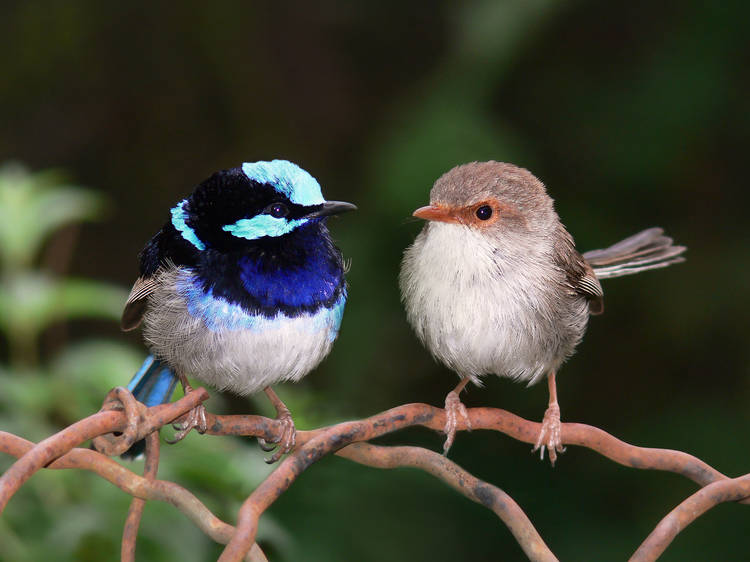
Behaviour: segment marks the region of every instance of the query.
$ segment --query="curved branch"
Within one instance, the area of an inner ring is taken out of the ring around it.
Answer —
[[[294,481],[306,469],[323,456],[354,443],[366,441],[409,426],[420,425],[441,432],[445,423],[445,410],[425,404],[416,403],[403,405],[364,419],[297,433],[297,447],[246,500],[239,512],[237,530],[230,526],[222,527],[222,542],[228,543],[221,560],[240,560],[244,555],[263,556],[253,544],[259,517]],[[136,403],[125,389],[114,389],[102,411],[71,426],[33,447],[0,478],[0,512],[15,492],[34,472],[58,458],[52,466],[70,456],[65,454],[78,444],[98,435],[97,444],[112,454],[179,418],[209,396],[203,388],[193,391],[177,402],[147,409]],[[668,471],[683,475],[702,486],[722,483],[733,490],[731,497],[722,501],[750,502],[750,490],[723,483],[730,482],[726,476],[694,456],[679,451],[638,447],[626,443],[597,428],[582,424],[564,423],[561,434],[563,444],[587,447],[620,464],[636,468]],[[473,408],[467,411],[472,428],[498,431],[523,442],[534,443],[541,425],[496,408]],[[255,436],[271,442],[277,441],[282,428],[278,421],[259,416],[219,416],[208,414],[208,434]],[[140,491],[122,489],[136,497],[173,484],[154,480],[150,488],[139,483]],[[651,553],[658,541],[650,536],[638,552]],[[10,435],[0,432],[0,450],[7,449]],[[171,492],[152,498],[178,504]],[[177,506],[187,513],[197,513],[201,509]],[[466,430],[466,420],[459,420],[457,430]],[[679,527],[664,545],[663,549],[683,527]],[[663,522],[660,532],[672,524]],[[130,479],[139,477],[127,471]],[[673,520],[672,513],[664,521]]]
[[[563,423],[561,432],[562,444],[586,447],[622,465],[634,468],[667,471],[682,475],[702,486],[728,477],[701,460],[684,452],[666,449],[639,447],[624,442],[598,428],[589,425],[576,423]],[[445,423],[444,409],[421,403],[411,403],[394,408],[357,422],[347,422],[310,431],[297,431],[297,448],[325,432],[339,433],[345,442],[366,441],[407,427],[419,425],[442,433]],[[522,418],[502,409],[492,408],[469,408],[468,413],[472,428],[498,431],[520,441],[533,444],[537,438],[542,424]],[[232,435],[266,437],[275,433],[277,421],[266,418],[244,415],[210,416],[213,423],[206,433],[217,435]],[[354,426],[350,424],[356,424],[357,435],[350,441],[346,438]],[[461,419],[456,426],[458,431],[467,430],[465,420]]]
[[[363,420],[347,422],[309,432],[297,432],[297,447],[244,502],[238,514],[237,532],[225,549],[219,560],[226,562],[239,560],[254,542],[260,515],[285,491],[303,471],[326,454],[336,451],[353,442],[366,441],[408,426],[420,425],[441,431],[445,423],[445,410],[425,404],[414,403],[401,406]],[[681,474],[702,485],[728,478],[696,457],[678,451],[637,447],[624,443],[603,431],[588,425],[567,423],[562,426],[562,443],[585,446],[623,465],[637,468],[664,470]],[[493,408],[475,408],[467,410],[473,429],[489,429],[502,432],[518,440],[530,443],[535,442],[541,425],[516,416],[506,411]],[[225,428],[242,429],[244,416],[222,417]],[[466,426],[462,419],[457,429],[465,430]]]
[[[172,482],[159,480],[149,480],[136,474],[109,458],[93,450],[75,448],[50,464],[45,468],[56,469],[79,469],[93,472],[129,495],[146,500],[162,501],[173,505],[184,514],[203,532],[217,543],[227,544],[235,532],[235,528],[219,519],[196,497],[186,489]],[[35,448],[32,442],[0,430],[0,451],[20,459]],[[252,546],[248,560],[254,562],[267,562],[266,558],[256,544]]]
[[[0,514],[10,499],[20,487],[36,472],[80,444],[100,435],[123,431],[128,427],[129,421],[123,411],[105,410],[83,419],[35,445],[32,449],[9,468],[0,478]],[[200,388],[188,394],[176,402],[155,407],[139,412],[139,425],[136,439],[142,438],[186,413],[209,397],[206,389]]]
[[[138,531],[146,500],[141,498],[133,497],[131,503],[123,530],[123,536],[121,544],[121,562],[134,562]],[[144,470],[144,478],[152,482],[156,479],[158,469],[159,457],[159,436],[157,432],[153,432],[146,437],[145,463]]]
[[[438,478],[473,501],[479,503],[492,510],[509,529],[525,553],[531,561],[552,562],[558,560],[549,549],[524,512],[510,496],[499,488],[478,479],[443,455],[419,447],[407,446],[396,446],[392,447],[378,446],[367,443],[354,443],[336,452],[337,455],[361,464],[377,468],[390,469],[398,467],[410,467],[420,469]]]
[[[630,559],[630,562],[649,562],[655,560],[660,556],[679,533],[696,519],[712,508],[724,502],[734,502],[750,496],[750,473],[741,477],[717,481],[706,486],[695,493],[682,502],[663,518]]]

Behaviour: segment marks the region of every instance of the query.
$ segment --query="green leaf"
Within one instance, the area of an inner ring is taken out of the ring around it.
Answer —
[[[117,286],[81,279],[56,279],[42,273],[23,273],[6,277],[0,285],[0,329],[8,334],[13,330],[29,335],[36,335],[56,321],[85,317],[119,319],[128,292]]]
[[[67,224],[95,218],[100,215],[104,207],[104,200],[99,194],[83,188],[64,184],[61,173],[54,171],[46,171],[31,173],[19,164],[8,163],[0,166],[0,261],[6,270],[16,270],[23,267],[28,267],[38,253],[42,244],[54,231]]]

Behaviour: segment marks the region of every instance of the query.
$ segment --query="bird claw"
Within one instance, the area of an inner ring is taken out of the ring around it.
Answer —
[[[261,449],[267,452],[277,449],[271,457],[264,459],[266,463],[271,464],[275,463],[285,454],[294,449],[296,442],[296,429],[289,410],[285,408],[280,408],[276,420],[281,425],[281,434],[278,440],[271,442],[275,444],[269,446],[266,439],[258,438],[258,442]]]
[[[445,400],[446,423],[443,430],[446,435],[446,439],[443,446],[444,455],[446,455],[453,444],[457,430],[458,420],[459,415],[462,417],[466,425],[467,430],[472,430],[471,422],[466,408],[461,401],[458,393],[455,390],[448,393]]]
[[[265,452],[269,452],[274,450],[277,446],[275,443],[268,444],[268,442],[264,439],[258,436],[257,441],[259,446],[261,450]]]
[[[540,432],[532,452],[540,451],[540,459],[543,460],[545,449],[548,451],[551,465],[554,466],[557,459],[557,452],[561,453],[565,452],[561,439],[561,430],[560,409],[558,403],[548,405],[549,406],[545,412]]]
[[[172,425],[174,429],[178,430],[172,439],[166,439],[167,443],[174,444],[184,439],[191,430],[195,428],[200,434],[204,434],[208,427],[206,416],[206,410],[204,406],[200,404],[188,412],[188,413],[184,421]]]

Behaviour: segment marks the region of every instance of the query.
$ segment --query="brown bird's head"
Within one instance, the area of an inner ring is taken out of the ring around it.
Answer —
[[[508,163],[489,161],[469,163],[455,167],[444,174],[435,183],[430,194],[430,205],[415,210],[413,216],[431,221],[463,225],[496,236],[509,231],[528,234],[548,232],[555,229],[558,223],[552,200],[547,194],[543,184],[527,170]]]

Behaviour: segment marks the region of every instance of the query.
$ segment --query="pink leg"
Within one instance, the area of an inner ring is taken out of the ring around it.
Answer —
[[[454,441],[457,429],[458,416],[460,415],[464,420],[468,430],[471,430],[471,423],[466,409],[460,399],[459,394],[469,382],[470,378],[462,377],[458,385],[446,397],[445,401],[446,423],[444,429],[446,436],[446,440],[443,446],[444,454],[447,454]]]
[[[277,413],[277,419],[282,429],[281,438],[277,441],[278,447],[275,453],[265,461],[270,464],[274,463],[279,460],[281,456],[289,452],[294,448],[296,441],[296,429],[289,410],[283,402],[270,387],[266,387],[264,391],[275,408]],[[274,447],[268,447],[265,440],[259,438],[258,441],[262,449],[269,452]]]
[[[166,442],[173,444],[178,442],[185,438],[190,431],[194,428],[202,435],[207,429],[206,412],[204,405],[200,404],[191,410],[184,421],[173,425],[178,431],[172,439]],[[185,395],[193,391],[193,389],[186,378],[183,374],[179,374],[179,379]]]
[[[540,433],[532,452],[540,450],[540,458],[543,459],[545,448],[547,449],[552,467],[557,459],[557,452],[561,453],[565,451],[561,441],[561,430],[560,409],[558,404],[557,397],[555,373],[551,372],[548,376],[549,400],[548,408],[545,412]]]

